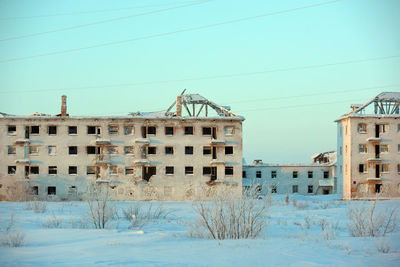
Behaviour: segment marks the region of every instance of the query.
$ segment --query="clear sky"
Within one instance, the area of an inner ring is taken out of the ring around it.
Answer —
[[[152,111],[166,109],[185,87],[189,93],[198,93],[222,105],[230,105],[233,111],[245,117],[243,132],[244,156],[248,163],[257,158],[272,163],[308,163],[312,154],[336,149],[336,127],[334,120],[348,111],[351,104],[364,102],[382,91],[400,91],[400,0],[355,0],[327,1],[296,0],[288,1],[272,0],[234,1],[222,0],[200,1],[166,0],[131,1],[79,0],[58,1],[48,0],[0,0],[0,112],[23,115],[35,112],[58,114],[60,110],[60,95],[68,95],[68,112],[72,115],[124,115],[132,111]]]

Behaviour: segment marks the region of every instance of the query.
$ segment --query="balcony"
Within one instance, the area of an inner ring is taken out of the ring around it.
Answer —
[[[147,159],[138,159],[134,161],[134,164],[139,165],[149,165],[150,163],[151,162]]]
[[[367,178],[367,181],[382,181],[382,178],[378,177],[371,177]]]
[[[96,139],[95,144],[98,145],[109,145],[111,144],[111,140],[107,139]]]
[[[15,163],[20,164],[29,164],[32,162],[28,159],[17,159],[15,162]]]
[[[381,142],[382,138],[378,137],[369,137],[367,140],[368,142],[372,142],[376,143]]]
[[[210,161],[210,165],[225,165],[225,161],[221,160],[213,159],[214,160]]]
[[[135,143],[142,144],[150,144],[150,139],[146,138],[137,138],[136,140],[135,138]]]
[[[333,179],[323,179],[319,180],[319,186],[329,186],[333,187],[334,186],[334,182]]]
[[[212,139],[210,142],[211,145],[225,145],[226,141],[225,140],[217,139]]]
[[[111,162],[111,156],[108,154],[99,154],[97,155],[96,156],[96,164],[110,164]]]
[[[17,139],[15,142],[15,144],[29,144],[31,142],[30,139]]]
[[[376,158],[370,158],[366,160],[369,162],[374,163],[378,163],[382,161],[382,159],[378,157],[374,157]]]

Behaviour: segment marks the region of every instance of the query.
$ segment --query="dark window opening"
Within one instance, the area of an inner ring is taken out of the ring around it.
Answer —
[[[15,174],[16,172],[16,166],[8,166],[8,174]]]
[[[217,150],[215,146],[213,147],[212,148],[212,159],[217,159]]]
[[[173,147],[167,146],[169,147],[165,147],[165,154],[171,155],[170,154],[172,155],[174,151]]]
[[[165,127],[165,135],[174,135],[174,127]]]
[[[212,133],[211,128],[212,127],[203,127],[202,130],[202,135],[205,136],[211,136]]]
[[[247,174],[246,171],[242,171],[242,176],[243,178],[247,178]]]
[[[33,186],[31,189],[32,196],[33,195],[38,195],[39,191],[39,190],[38,186]]]
[[[256,178],[262,178],[262,172],[260,171],[256,171]]]
[[[313,172],[312,171],[308,171],[308,178],[313,178]]]
[[[87,129],[87,134],[91,134],[89,135],[93,134],[96,134],[96,126],[88,126]]]
[[[72,155],[77,155],[78,154],[78,150],[77,146],[69,146],[69,154]]]
[[[192,126],[186,126],[188,127],[184,127],[185,136],[186,135],[193,135],[194,131]]]
[[[203,175],[211,175],[212,172],[211,167],[203,167]]]
[[[272,185],[271,188],[271,193],[277,193],[277,187],[274,185]]]
[[[193,175],[194,171],[194,168],[191,166],[186,166],[185,169],[185,175]]]
[[[211,153],[211,147],[206,146],[204,147],[203,148],[203,155],[210,155]]]
[[[9,125],[8,128],[8,134],[11,135],[16,133],[16,126],[14,125]]]
[[[51,175],[56,175],[57,173],[57,166],[49,166],[48,169],[48,174]]]
[[[156,127],[154,126],[150,126],[147,128],[147,132],[150,136],[150,133],[152,135],[156,135]]]
[[[329,178],[329,171],[324,171],[323,176],[323,178]]]
[[[31,128],[30,133],[33,134],[39,134],[39,126],[31,126]]]
[[[298,178],[298,172],[297,171],[293,171],[293,175],[292,173],[293,177],[294,178]]]
[[[48,126],[48,134],[51,135],[56,135],[57,133],[57,126]]]
[[[148,147],[148,154],[156,154],[156,147]]]
[[[212,137],[213,139],[217,139],[217,129],[218,128],[214,127],[212,129]]]
[[[309,185],[308,188],[308,193],[313,193],[313,185]]]
[[[56,187],[54,186],[49,186],[48,189],[48,195],[56,195]]]
[[[271,178],[276,178],[277,176],[277,171],[271,171]]]
[[[30,169],[30,173],[33,174],[39,174],[39,167],[37,166],[31,166]]]
[[[298,185],[293,185],[292,188],[292,193],[298,193]]]
[[[225,169],[225,175],[233,175],[234,174],[234,170],[232,166],[226,166]]]
[[[143,167],[142,171],[143,179],[147,181],[149,181],[152,176],[155,175],[156,175],[156,167]]]
[[[380,193],[382,188],[382,184],[376,184],[375,187],[375,191],[376,193]]]
[[[225,146],[225,154],[228,155],[233,154],[233,146]]]
[[[188,155],[192,155],[193,153],[193,146],[185,146],[185,154]]]
[[[77,134],[77,126],[69,126],[68,129],[68,134],[71,135]]]
[[[328,189],[323,189],[323,194],[326,195],[330,194],[330,190]]]
[[[169,174],[174,174],[174,167],[172,166],[166,166],[166,172],[167,176]]]
[[[69,174],[72,175],[72,174],[76,175],[77,173],[77,166],[69,166]]]
[[[96,154],[96,147],[94,146],[88,146],[86,147],[87,151],[87,154]]]

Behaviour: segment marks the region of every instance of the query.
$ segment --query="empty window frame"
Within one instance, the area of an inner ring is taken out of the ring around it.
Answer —
[[[277,193],[277,186],[275,185],[271,185],[271,193]]]
[[[313,178],[313,171],[308,171],[308,178]]]
[[[68,150],[69,155],[77,155],[78,153],[78,147],[76,146],[70,146],[69,145]]]
[[[193,146],[185,146],[185,154],[188,155],[193,155]]]
[[[367,173],[367,164],[359,164],[359,173]]]
[[[174,173],[174,167],[172,166],[166,166],[165,170],[165,174],[168,175],[173,175]]]
[[[147,134],[150,135],[156,135],[156,127],[154,126],[148,126],[147,129]]]
[[[308,192],[309,194],[313,193],[313,185],[308,185]]]
[[[292,176],[294,178],[298,178],[298,171],[293,171]]]
[[[56,175],[57,173],[57,166],[49,166],[48,169],[48,174],[51,175]]]
[[[9,155],[12,154],[16,154],[16,146],[14,145],[8,145],[8,149],[7,150]]]
[[[292,188],[292,193],[298,193],[298,185],[293,185]]]
[[[52,145],[51,145],[49,146],[48,147],[48,155],[52,155],[52,156],[57,154],[57,150],[56,146]]]
[[[277,171],[273,170],[272,172],[271,170],[271,178],[276,178],[277,176]]]
[[[203,176],[208,176],[212,174],[212,168],[210,167],[203,167]]]
[[[367,124],[363,123],[359,123],[358,126],[358,133],[366,133],[367,131]]]
[[[209,146],[204,146],[203,149],[203,155],[211,155],[211,147]]]
[[[30,166],[29,169],[29,173],[32,174],[39,174],[39,167],[37,166]]]
[[[389,145],[387,144],[381,144],[380,147],[380,152],[383,153],[388,153],[389,151]]]
[[[109,134],[112,135],[118,135],[119,131],[119,126],[117,125],[110,125],[108,126]]]
[[[16,125],[9,125],[7,126],[8,130],[8,135],[15,135],[16,133]]]
[[[202,135],[205,136],[211,136],[212,132],[211,127],[202,127]]]
[[[125,175],[133,175],[134,173],[134,168],[132,167],[125,167]]]
[[[242,171],[242,178],[247,178],[247,174],[246,171]]]
[[[134,146],[124,146],[124,152],[127,156],[128,155],[134,154]]]
[[[118,175],[118,166],[112,165],[110,166],[109,167],[109,174],[112,175]]]
[[[30,134],[35,135],[39,135],[39,126],[30,126]]]
[[[48,135],[57,135],[57,126],[51,125],[53,126],[48,126]]]
[[[232,155],[233,153],[233,146],[225,146],[225,155]]]
[[[170,136],[174,135],[174,127],[166,126],[165,129],[165,134],[166,136]]]
[[[54,186],[49,186],[47,191],[48,195],[56,195],[56,187]]]
[[[87,134],[90,135],[98,135],[96,134],[100,135],[101,133],[101,127],[99,126],[87,126]]]
[[[367,153],[368,152],[368,148],[367,144],[359,144],[359,153]]]
[[[126,125],[125,127],[124,125],[124,135],[133,135],[134,133],[134,126],[130,125]]]
[[[109,154],[118,154],[118,147],[116,146],[110,146],[109,149]]]
[[[77,135],[77,126],[68,126],[68,134],[71,135]]]
[[[39,194],[39,190],[38,186],[32,186],[31,189],[31,194],[34,195],[38,195]]]
[[[174,148],[171,146],[166,146],[165,149],[165,154],[168,155],[173,155],[174,151]]]
[[[31,146],[33,145],[29,146],[29,154],[32,155],[38,155],[40,150],[40,147],[38,146]]]
[[[156,154],[156,147],[152,147],[150,145],[147,149],[147,151],[148,153],[146,154]]]
[[[323,178],[327,179],[328,177],[329,179],[329,171],[324,171],[323,174]]]
[[[231,176],[235,173],[234,172],[233,166],[225,166],[225,175],[227,176]]]
[[[77,166],[69,166],[68,173],[70,175],[77,175]]]
[[[225,125],[224,130],[226,136],[232,136],[234,133],[234,127],[232,126],[226,126]]]
[[[94,174],[96,174],[97,170],[96,166],[87,166],[87,175]]]
[[[86,148],[87,154],[96,154],[96,147],[94,146],[87,146]]]
[[[184,129],[184,134],[187,135],[192,135],[194,134],[194,130],[193,126],[185,126]]]
[[[379,166],[381,166],[381,172],[384,173],[389,173],[389,167],[390,167],[388,163],[383,163]]]
[[[8,166],[8,174],[11,175],[15,175],[16,171],[16,166]]]
[[[192,166],[185,166],[185,175],[193,175],[194,173],[194,167]]]
[[[262,178],[262,172],[260,171],[256,171],[256,178]]]

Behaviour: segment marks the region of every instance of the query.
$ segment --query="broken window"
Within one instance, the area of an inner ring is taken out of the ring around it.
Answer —
[[[48,169],[48,174],[51,175],[56,175],[57,173],[57,166],[49,166]]]
[[[166,175],[170,175],[174,174],[174,167],[172,166],[166,166],[165,173]]]
[[[308,171],[308,178],[313,178],[313,171]]]
[[[324,179],[329,178],[329,171],[324,171],[323,174],[323,178],[326,178]]]
[[[132,167],[125,167],[125,175],[133,175],[134,173],[134,168]]]
[[[225,126],[224,131],[225,129],[224,133],[225,131],[225,135],[230,136],[234,134],[234,127],[232,126]]]
[[[124,149],[124,153],[127,154],[134,154],[134,147],[132,146],[125,146]]]
[[[69,167],[68,171],[69,175],[77,175],[77,166],[69,166]]]
[[[16,154],[16,146],[14,145],[8,145],[8,154]]]
[[[276,185],[272,185],[271,188],[271,193],[277,193],[277,189]]]
[[[293,185],[292,188],[292,193],[298,193],[298,185]]]
[[[152,176],[155,175],[156,175],[156,167],[154,166],[150,166],[152,167],[143,167],[143,174],[142,172],[143,178],[144,180],[149,181]]]
[[[233,146],[225,146],[225,153],[226,155],[230,155],[233,154]]]
[[[87,153],[88,154],[96,154],[96,147],[94,146],[88,146],[86,147]]]
[[[308,193],[313,193],[313,185],[308,185]]]
[[[29,146],[29,154],[34,155],[38,155],[39,153],[39,146]]]
[[[8,125],[8,135],[15,135],[16,133],[16,126],[14,125]]]
[[[77,135],[77,126],[69,126],[68,129],[68,134],[71,135]]]
[[[276,178],[277,176],[277,171],[273,170],[272,172],[271,170],[271,178]]]
[[[256,178],[262,178],[262,172],[260,171],[256,171]]]
[[[293,178],[298,178],[298,171],[293,171],[293,175],[292,173]]]
[[[150,147],[149,145],[148,150],[148,154],[156,154],[156,147]]]
[[[33,135],[38,135],[39,133],[39,126],[31,126],[30,129],[30,133]]]
[[[119,126],[117,125],[109,125],[109,134],[112,135],[118,135],[119,130]]]
[[[150,135],[156,135],[156,127],[154,126],[148,126],[147,129],[147,133]]]
[[[185,166],[185,175],[193,175],[194,171],[194,170],[193,166]]]
[[[225,166],[225,175],[228,176],[232,176],[234,174],[234,170],[232,166]]]
[[[359,153],[367,153],[368,147],[367,149],[367,144],[359,144]]]
[[[205,136],[211,136],[212,132],[211,127],[203,127],[202,130],[202,135]]]
[[[134,126],[128,125],[129,126],[124,126],[124,134],[127,135],[133,135],[134,133]]]
[[[358,126],[358,133],[366,133],[367,131],[367,125],[364,123],[359,123]]]
[[[88,176],[90,174],[96,174],[97,173],[97,169],[96,166],[87,166],[87,172]]]
[[[48,195],[56,195],[56,187],[54,186],[49,186],[48,189]]]
[[[16,172],[16,166],[8,166],[8,174],[14,175]]]
[[[118,166],[112,165],[110,166],[109,167],[109,173],[112,175],[117,175],[118,173]]]
[[[389,152],[389,148],[388,144],[381,144],[380,147],[380,152],[385,153]]]
[[[185,135],[192,135],[194,134],[194,130],[192,126],[186,126],[185,128],[184,126],[184,131]]]
[[[173,147],[169,146],[168,146],[166,147],[165,148],[165,154],[170,155],[172,155],[174,150],[173,151]]]
[[[56,135],[57,133],[57,126],[48,126],[48,134],[51,135]]]
[[[174,127],[165,127],[165,135],[172,136],[170,135],[174,135]]]
[[[242,171],[242,178],[247,178],[247,174],[246,171]]]
[[[110,146],[109,149],[109,154],[118,154],[118,147],[116,146]]]
[[[48,146],[48,155],[56,155],[57,152],[56,147],[57,146]]]
[[[39,190],[38,186],[35,186],[31,187],[31,194],[34,195],[38,195],[39,191]]]
[[[211,155],[211,147],[209,146],[204,146],[203,149],[203,155]]]
[[[78,154],[78,150],[77,146],[69,146],[69,155],[77,155]]]
[[[193,153],[193,146],[185,146],[185,154],[188,155],[192,155]]]
[[[30,174],[39,174],[39,167],[37,166],[30,166]]]
[[[366,173],[367,171],[367,165],[365,164],[359,164],[359,173]]]
[[[384,173],[388,173],[389,171],[389,164],[387,163],[383,163],[379,166],[381,166],[381,172]]]
[[[211,175],[212,171],[212,168],[210,167],[203,167],[203,175],[208,175],[206,176]]]

